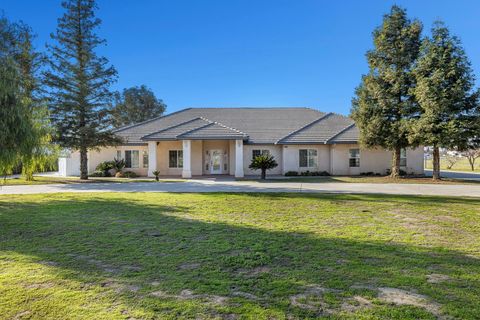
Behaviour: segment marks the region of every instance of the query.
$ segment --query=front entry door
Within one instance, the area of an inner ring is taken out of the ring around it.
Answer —
[[[211,150],[210,165],[210,174],[220,174],[222,173],[223,161],[223,155],[222,150]]]

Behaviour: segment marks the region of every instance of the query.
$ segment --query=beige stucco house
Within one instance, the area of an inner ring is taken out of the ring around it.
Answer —
[[[158,170],[162,176],[180,176],[186,178],[205,175],[228,175],[238,177],[261,174],[248,168],[253,156],[267,152],[274,156],[279,166],[268,173],[271,175],[283,175],[290,171],[325,171],[333,175],[357,175],[368,172],[385,174],[391,165],[392,152],[380,149],[362,149],[358,144],[358,130],[352,118],[332,113],[325,113],[309,108],[189,108],[140,123],[121,128],[114,132],[124,140],[123,145],[89,152],[88,159],[88,169],[91,174],[100,162],[117,158],[124,158],[127,164],[126,170],[133,171],[142,176],[153,176],[152,172]],[[423,174],[423,148],[403,150],[402,155],[402,170],[413,174]],[[79,175],[79,161],[77,153],[72,153],[70,158],[60,160],[60,175]]]

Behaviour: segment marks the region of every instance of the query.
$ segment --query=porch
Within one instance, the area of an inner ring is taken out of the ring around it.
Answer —
[[[199,140],[190,139],[186,140],[168,140],[148,141],[148,176],[153,177],[153,171],[159,171],[161,176],[180,176],[183,178],[191,178],[192,176],[219,175],[229,175],[239,178],[244,176],[243,159],[243,139],[205,139]]]

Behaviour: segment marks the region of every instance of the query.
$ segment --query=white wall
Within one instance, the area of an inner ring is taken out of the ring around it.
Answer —
[[[65,157],[60,157],[58,160],[59,175],[64,177],[71,176],[79,176],[80,174],[80,156],[79,152],[72,152],[71,154]]]
[[[269,150],[270,153],[275,159],[278,164],[276,168],[267,171],[267,175],[272,174],[277,175],[282,174],[283,164],[282,146],[278,145],[262,145],[258,144],[252,145],[244,144],[243,149],[243,157],[244,175],[261,175],[261,170],[256,170],[248,169],[252,159],[252,150]]]

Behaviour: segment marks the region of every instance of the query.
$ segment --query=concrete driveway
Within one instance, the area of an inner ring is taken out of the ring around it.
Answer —
[[[310,183],[288,182],[275,182],[219,180],[199,180],[170,183],[166,182],[160,183],[149,182],[125,183],[99,183],[65,184],[11,186],[0,187],[0,194],[25,194],[71,192],[196,192],[294,192],[317,193],[346,193],[416,195],[461,196],[480,197],[480,185],[419,184],[386,184],[364,183]]]

